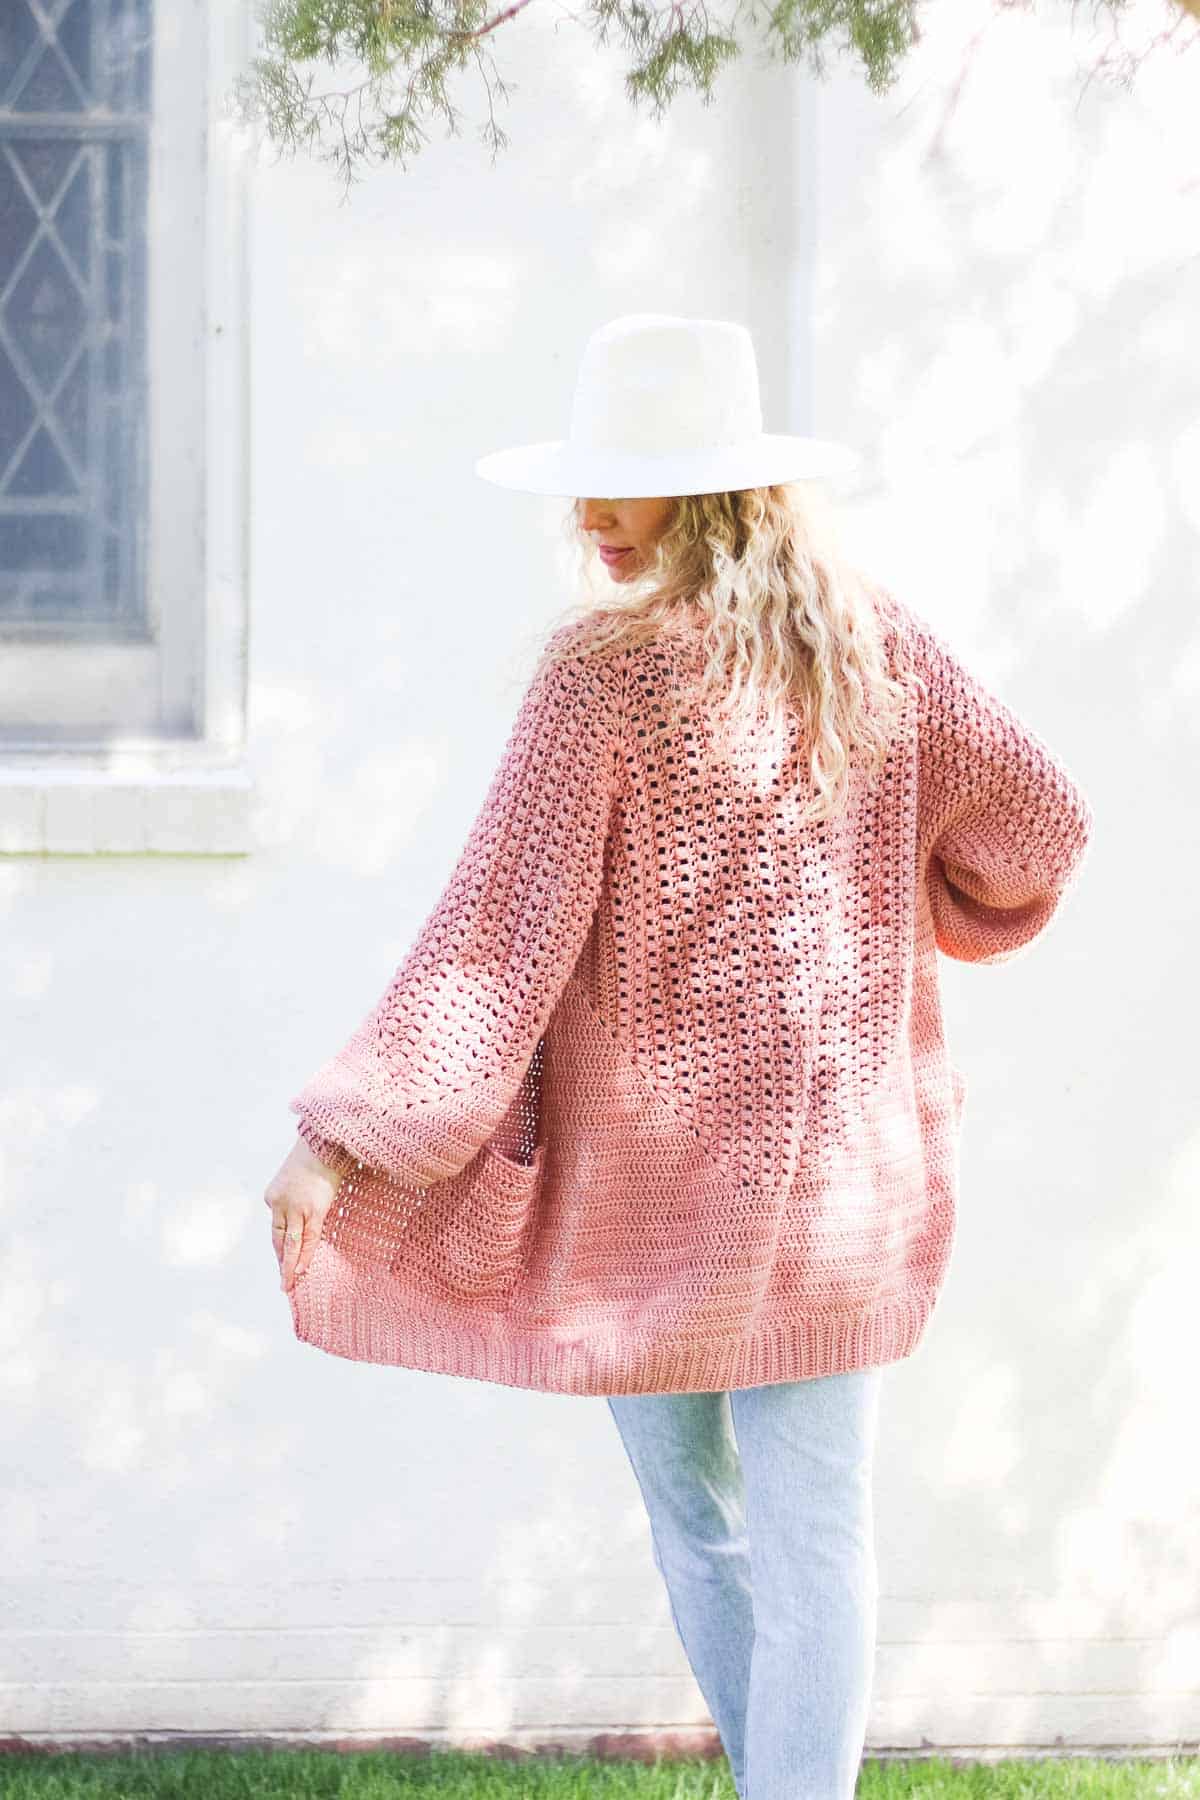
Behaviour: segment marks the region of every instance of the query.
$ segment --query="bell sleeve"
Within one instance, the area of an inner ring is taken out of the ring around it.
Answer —
[[[1060,759],[1023,719],[978,680],[935,632],[909,612],[912,660],[925,690],[919,713],[918,794],[918,853],[938,949],[956,960],[989,964],[1007,960],[1045,929],[1078,877],[1094,821],[1091,806]]]
[[[498,768],[447,885],[378,1002],[346,1042],[287,1104],[298,1117],[298,1132],[322,1159],[341,1172],[358,1161],[408,1186],[424,1186],[458,1173],[491,1137],[512,1102],[590,930],[604,879],[607,840],[621,763],[622,682],[625,652],[551,660],[544,654],[524,695]],[[551,647],[570,638],[579,625],[575,620],[555,631]]]

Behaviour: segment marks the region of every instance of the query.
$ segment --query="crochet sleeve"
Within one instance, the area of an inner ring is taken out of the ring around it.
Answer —
[[[341,1171],[357,1160],[407,1185],[422,1186],[458,1173],[489,1139],[509,1108],[587,937],[601,892],[608,832],[620,767],[622,655],[543,659],[525,692],[501,760],[448,883],[379,1000],[347,1041],[287,1104],[298,1117],[298,1132],[319,1156]],[[554,634],[554,645],[577,628],[571,621]]]
[[[919,855],[939,950],[956,960],[983,963],[1004,962],[1044,930],[1077,878],[1094,823],[1091,807],[1065,767],[1033,729],[971,673],[938,635],[909,613],[914,666],[926,689],[920,706],[918,775]]]

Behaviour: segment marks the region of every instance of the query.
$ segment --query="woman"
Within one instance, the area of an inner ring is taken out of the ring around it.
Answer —
[[[1006,960],[1045,928],[1077,875],[1093,819],[1084,797],[1049,750],[908,607],[852,572],[822,539],[802,482],[847,464],[836,445],[764,431],[750,334],[728,322],[645,313],[611,321],[587,341],[566,439],[491,454],[475,466],[487,479],[535,492],[577,496],[568,523],[588,549],[590,598],[550,638],[460,862],[406,958],[355,1033],[292,1101],[300,1137],[265,1194],[297,1335],[333,1353],[550,1391],[605,1395],[640,1485],[677,1631],[723,1741],[742,1800],[839,1800],[853,1793],[865,1735],[877,1620],[871,1482],[881,1369],[917,1348],[940,1292],[953,1245],[963,1080],[945,1053],[935,951],[976,963]]]

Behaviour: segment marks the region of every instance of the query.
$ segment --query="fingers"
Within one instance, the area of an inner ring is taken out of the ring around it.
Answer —
[[[302,1212],[292,1204],[277,1200],[272,1205],[271,1236],[281,1274],[281,1289],[286,1291],[292,1284],[297,1274],[303,1273],[311,1257],[311,1240],[314,1234],[307,1230],[308,1222]],[[300,1262],[301,1254],[307,1250],[304,1261]]]
[[[273,1247],[282,1276],[287,1231],[296,1227],[289,1227],[286,1212],[277,1207],[272,1210],[271,1234]]]
[[[281,1288],[286,1291],[291,1287],[297,1274],[303,1272],[299,1262],[305,1246],[307,1219],[293,1207],[286,1215],[285,1228],[282,1234],[274,1231],[274,1239],[277,1245],[282,1246],[281,1263]],[[303,1266],[307,1267],[307,1257]]]
[[[281,1288],[287,1292],[308,1268],[320,1237],[333,1190],[327,1170],[318,1176],[310,1172],[296,1173],[286,1162],[268,1187],[263,1197],[271,1212],[271,1236],[280,1270]]]

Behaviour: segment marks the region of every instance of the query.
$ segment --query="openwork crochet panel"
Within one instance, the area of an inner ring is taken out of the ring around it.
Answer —
[[[946,1057],[935,952],[972,962],[1004,962],[1043,931],[1078,875],[1093,816],[1080,790],[1046,745],[908,607],[880,592],[893,669],[914,676],[906,717],[881,771],[853,770],[848,805],[830,822],[800,824],[812,777],[796,719],[777,741],[764,727],[721,754],[701,707],[670,713],[703,661],[698,631],[685,623],[648,646],[538,665],[490,788],[447,886],[380,999],[345,1045],[290,1103],[303,1136],[342,1176],[312,1263],[290,1292],[297,1335],[335,1354],[562,1392],[696,1391],[796,1379],[902,1358],[919,1343],[945,1278],[953,1243],[964,1079]]]

